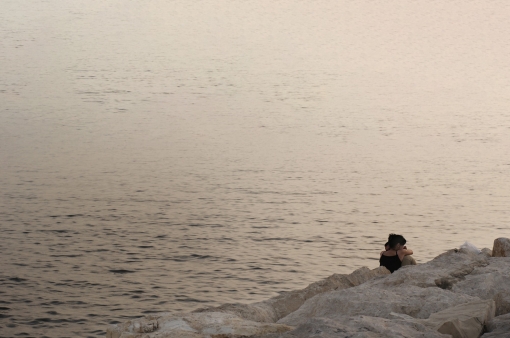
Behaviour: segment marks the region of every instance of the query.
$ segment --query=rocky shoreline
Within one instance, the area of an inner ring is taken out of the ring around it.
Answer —
[[[478,252],[468,248],[452,249],[423,264],[404,266],[391,275],[385,267],[373,269],[361,268],[348,275],[336,274],[314,283],[303,289],[284,293],[265,301],[251,304],[225,304],[218,307],[199,309],[189,313],[161,313],[111,326],[107,330],[106,338],[197,338],[201,337],[222,338],[250,337],[277,338],[306,337],[350,337],[354,338],[391,337],[412,337],[433,338],[437,337],[472,338],[510,337],[510,238],[497,238],[492,250],[486,248]]]

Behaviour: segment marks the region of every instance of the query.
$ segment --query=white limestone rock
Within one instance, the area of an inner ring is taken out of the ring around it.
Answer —
[[[325,279],[311,284],[304,289],[286,292],[262,302],[250,304],[225,304],[220,307],[199,309],[193,312],[208,312],[212,311],[230,313],[245,319],[268,323],[275,322],[292,312],[296,311],[306,300],[314,296],[328,291],[344,289],[359,285],[375,277],[389,275],[390,273],[386,268],[382,267],[371,270],[365,267],[361,267],[350,274],[335,274]]]
[[[335,318],[339,316],[355,316],[362,315],[392,319],[391,312],[409,315],[415,318],[428,318],[431,314],[456,305],[472,301],[479,300],[479,298],[456,293],[436,287],[424,288],[412,285],[403,285],[396,287],[379,288],[375,287],[368,287],[364,284],[358,287],[320,294],[308,300],[296,311],[281,319],[278,323],[294,326],[304,323],[310,318],[316,317]]]
[[[510,239],[508,238],[496,238],[494,242],[492,253],[493,257],[510,257]]]

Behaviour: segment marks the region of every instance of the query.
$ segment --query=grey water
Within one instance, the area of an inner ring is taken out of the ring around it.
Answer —
[[[348,273],[362,266],[374,268],[388,232],[403,233],[418,262],[426,262],[440,253],[469,241],[480,248],[491,247],[495,237],[509,237],[510,171],[510,3],[502,0],[488,1],[319,0],[315,1],[151,0],[1,0],[0,9],[0,337],[101,337],[108,325],[155,312],[178,312],[230,302],[255,302],[304,286],[334,273]]]

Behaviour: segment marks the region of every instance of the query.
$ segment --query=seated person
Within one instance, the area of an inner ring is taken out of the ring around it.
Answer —
[[[414,265],[416,264],[415,260],[411,257],[405,260],[405,257],[412,255],[413,251],[408,249],[405,245],[406,241],[402,235],[390,234],[388,239],[388,243],[385,244],[386,251],[382,251],[380,255],[380,266],[384,266],[392,273],[397,270],[403,265]]]
[[[413,256],[411,255],[406,255],[402,260],[402,266],[409,265],[417,265],[417,263]],[[385,251],[388,251],[390,249],[389,244],[389,242],[394,235],[395,237],[395,234],[390,234],[388,238],[388,242],[385,243]],[[404,245],[403,249],[407,249],[406,245],[405,247]],[[384,251],[382,251],[381,254],[382,256],[382,254]]]

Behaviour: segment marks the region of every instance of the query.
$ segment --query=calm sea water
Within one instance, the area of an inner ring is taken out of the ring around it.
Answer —
[[[287,290],[297,289],[334,273],[349,273],[360,266],[376,267],[378,254],[389,232],[403,233],[420,263],[467,240],[480,247],[491,247],[494,237],[510,237],[510,43],[510,4],[506,1],[363,1],[103,0],[1,0],[0,9],[0,337],[103,337],[107,325],[154,312],[187,310],[229,302],[257,302]]]

